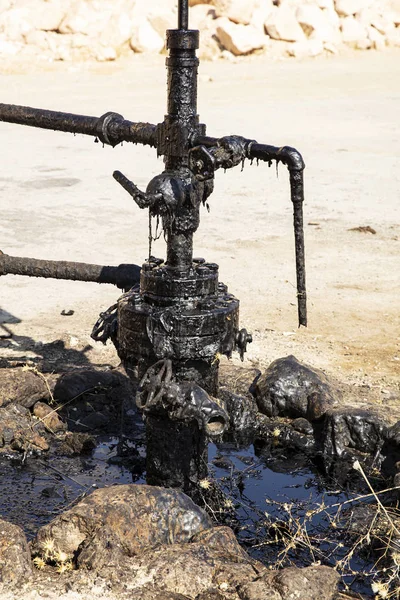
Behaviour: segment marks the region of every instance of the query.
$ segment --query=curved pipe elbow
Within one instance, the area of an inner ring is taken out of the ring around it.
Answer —
[[[288,146],[277,147],[263,144],[254,143],[250,143],[247,150],[248,158],[262,160],[267,162],[274,160],[279,161],[287,165],[289,171],[296,172],[300,172],[304,170],[305,164],[302,156],[299,151],[292,147]]]
[[[298,171],[303,171],[305,167],[305,164],[302,156],[299,151],[292,147],[288,146],[284,146],[278,150],[278,154],[285,156],[285,164],[288,166],[289,170]]]

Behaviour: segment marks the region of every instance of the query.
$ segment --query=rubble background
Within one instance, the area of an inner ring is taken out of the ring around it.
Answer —
[[[207,0],[190,0],[189,26],[201,30],[201,47],[199,53],[200,59],[232,58],[255,53],[265,53],[273,58],[287,56],[302,57],[341,53],[348,48],[383,51],[387,47],[400,47],[400,0]],[[59,0],[0,0],[0,57],[14,56],[38,58],[47,61],[111,61],[131,53],[162,53],[164,48],[165,29],[177,27],[177,0]]]

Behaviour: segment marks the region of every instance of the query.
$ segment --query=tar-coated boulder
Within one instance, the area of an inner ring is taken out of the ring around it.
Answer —
[[[102,562],[103,556],[101,549],[112,549],[115,555],[133,556],[157,545],[188,542],[196,533],[212,527],[211,521],[204,511],[194,504],[190,498],[178,490],[141,485],[127,484],[96,490],[68,511],[58,516],[51,522],[40,529],[33,544],[34,553],[43,554],[45,540],[52,539],[58,551],[63,551],[72,559],[81,550],[82,556],[77,558],[82,567],[86,565],[90,568],[94,568],[96,561]],[[108,559],[112,556],[109,550]]]
[[[321,419],[326,412],[335,405],[338,399],[336,392],[323,373],[299,362],[293,355],[274,361],[254,384],[254,393],[260,412],[270,417],[281,417],[297,418],[302,417],[307,419],[311,422]]]

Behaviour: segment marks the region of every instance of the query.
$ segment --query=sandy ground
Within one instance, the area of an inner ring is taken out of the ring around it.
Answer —
[[[400,52],[370,53],[302,61],[272,61],[262,57],[233,64],[224,60],[200,65],[198,111],[212,137],[234,133],[276,145],[291,145],[302,151],[306,164],[305,224],[309,315],[309,328],[297,328],[293,233],[287,169],[255,165],[217,173],[210,214],[203,210],[201,225],[195,237],[195,254],[220,264],[220,278],[241,301],[241,324],[254,333],[246,360],[264,367],[276,358],[290,354],[353,384],[363,394],[393,407],[399,402],[400,258],[400,139],[398,126],[400,99]],[[109,264],[140,263],[148,256],[147,217],[112,178],[113,169],[119,169],[142,188],[164,167],[154,150],[126,145],[113,149],[92,143],[94,139],[0,123],[1,164],[0,181],[1,206],[0,247],[6,254]],[[120,63],[86,66],[61,64],[45,67],[2,65],[0,101],[99,116],[111,109],[134,121],[160,122],[166,109],[166,92],[164,56],[148,58],[136,57]],[[7,276],[1,280],[0,318],[15,337],[0,341],[1,356],[19,359],[34,356],[25,349],[34,340],[40,355],[40,343],[62,338],[94,362],[117,361],[112,347],[90,345],[89,332],[99,313],[117,300],[118,290],[112,287]],[[359,226],[371,226],[377,234],[350,231]],[[164,243],[159,241],[152,252],[164,257]],[[75,311],[72,317],[61,316],[62,309]]]

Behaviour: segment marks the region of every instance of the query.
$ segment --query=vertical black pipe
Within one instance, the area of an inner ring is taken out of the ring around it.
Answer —
[[[168,72],[168,92],[167,113],[163,125],[163,132],[164,160],[166,171],[175,172],[178,178],[191,184],[190,175],[188,171],[188,161],[189,139],[198,130],[197,99],[197,73],[199,61],[196,56],[196,50],[199,45],[199,32],[182,29],[167,31],[167,47],[169,51],[169,55],[166,60]],[[171,268],[181,271],[186,271],[191,268],[193,252],[192,243],[193,234],[199,224],[199,208],[198,204],[193,205],[190,201],[186,201],[175,210],[174,222],[165,228],[167,241],[167,265]],[[179,7],[179,13],[180,25],[187,25],[187,3],[180,2]]]
[[[188,154],[191,137],[199,132],[199,125],[197,113],[197,77],[198,61],[195,50],[199,47],[199,31],[188,30],[188,0],[178,0],[178,30],[167,30],[167,48],[169,52],[166,62],[168,73],[168,90],[167,113],[162,124],[159,128],[159,141],[158,150],[164,155],[165,171],[181,182],[183,193],[174,212],[174,219],[162,219],[167,240],[167,266],[173,273],[172,278],[179,277],[178,273],[188,273],[192,267],[193,245],[193,235],[199,224],[199,209],[200,197],[193,203],[193,179],[188,167]],[[188,422],[171,421],[167,415],[149,416],[146,420],[147,454],[146,461],[146,479],[148,484],[179,488],[195,498],[198,482],[207,475],[208,443],[204,430],[200,430],[196,420]],[[212,394],[217,392],[217,369],[212,367],[207,361],[180,361],[176,359],[173,362],[173,372],[178,381],[191,379],[196,372],[201,380],[200,385],[205,385]]]
[[[195,499],[196,490],[199,481],[207,477],[208,445],[204,431],[200,430],[196,420],[186,423],[170,420],[167,416],[166,418],[149,415],[146,419],[146,480],[147,484],[165,487],[179,488]]]
[[[167,114],[165,118],[164,125],[169,141],[166,149],[164,162],[167,170],[187,166],[187,160],[190,136],[197,132],[198,123],[197,106],[197,78],[199,61],[196,55],[196,50],[199,46],[199,33],[196,29],[192,31],[176,30],[167,30],[167,48],[169,52],[166,62],[168,71],[167,80]]]
[[[296,265],[297,287],[298,309],[298,317],[299,325],[307,326],[307,309],[306,286],[305,263],[304,235],[303,224],[303,215],[302,206],[304,199],[304,194],[303,171],[299,170],[289,169],[290,175],[291,199],[293,203],[293,214],[294,222],[295,244]]]
[[[188,0],[179,0],[178,3],[178,29],[183,30],[187,30],[188,28]]]

